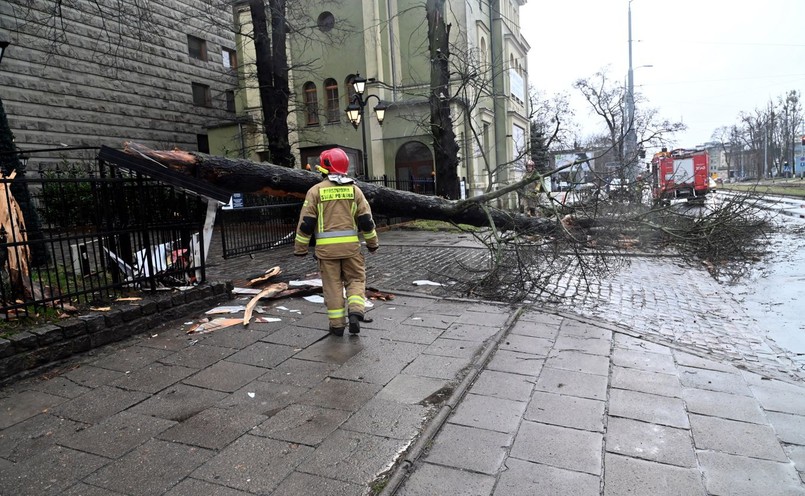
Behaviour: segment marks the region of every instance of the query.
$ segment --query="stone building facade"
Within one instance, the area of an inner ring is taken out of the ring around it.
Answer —
[[[25,150],[49,148],[105,145],[118,148],[130,140],[161,149],[176,147],[187,150],[208,150],[207,128],[209,123],[235,119],[234,96],[237,63],[231,9],[210,7],[214,2],[189,2],[165,0],[144,3],[133,0],[56,2],[43,0],[7,0],[0,3],[0,40],[11,42],[0,65],[0,93],[18,149]],[[42,161],[64,159],[68,152],[46,154]]]
[[[56,2],[45,0],[9,0],[0,3],[0,39],[12,42],[0,66],[1,97],[19,149],[107,145],[118,148],[130,139],[158,149],[178,148],[260,160],[266,143],[261,126],[247,3],[235,1],[119,0]],[[419,181],[432,179],[434,156],[429,122],[431,89],[430,59],[425,0],[398,0],[394,2],[298,0],[288,16],[300,13],[307,19],[296,19],[296,26],[310,28],[301,36],[290,35],[287,48],[291,67],[290,141],[299,167],[316,160],[320,149],[335,145],[345,148],[366,176]],[[482,193],[489,185],[504,186],[518,179],[525,170],[529,123],[527,54],[530,48],[519,27],[519,10],[528,0],[445,0],[444,21],[451,25],[450,106],[459,153],[459,175],[469,196]],[[364,126],[352,127],[344,112],[352,97],[350,80],[359,74],[368,79]],[[383,124],[378,123],[371,108],[381,101],[388,106]],[[60,160],[68,153],[56,152],[49,160]]]
[[[287,42],[292,66],[290,77],[293,101],[290,111],[291,140],[298,166],[315,165],[320,150],[336,145],[346,149],[358,174],[370,177],[382,176],[414,185],[433,179],[434,157],[430,125],[431,70],[425,0],[397,0],[393,2],[360,0],[329,2],[298,0],[302,7],[289,12],[293,33]],[[530,48],[519,27],[519,10],[527,0],[445,0],[444,19],[450,26],[450,105],[456,139],[460,149],[458,177],[464,178],[465,194],[481,194],[492,181],[499,187],[520,178],[525,170],[529,126],[527,54]],[[261,157],[259,98],[253,81],[241,80],[238,102],[240,121],[216,127],[210,134],[212,143],[223,155]],[[237,42],[243,61],[241,75],[255,74],[249,10],[246,5],[235,11],[236,30],[244,32]],[[358,75],[367,79],[363,123],[354,129],[344,113],[354,95],[350,82]],[[373,108],[382,101],[387,108],[382,126],[377,120]]]

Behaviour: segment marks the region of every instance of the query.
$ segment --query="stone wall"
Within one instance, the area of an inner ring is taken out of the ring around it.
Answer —
[[[69,357],[140,333],[152,331],[171,321],[201,312],[231,299],[232,286],[228,283],[210,283],[185,291],[158,293],[153,297],[144,296],[142,300],[131,304],[115,305],[110,311],[100,311],[28,329],[0,339],[0,384],[14,381],[42,367]]]
[[[0,64],[0,86],[4,105],[18,147],[22,149],[47,148],[64,144],[71,146],[108,146],[120,148],[125,140],[134,140],[156,148],[175,147],[197,151],[197,134],[205,135],[207,126],[233,120],[236,114],[227,111],[226,92],[236,89],[236,74],[223,66],[222,48],[235,49],[231,9],[210,7],[214,2],[184,2],[172,0],[157,0],[146,3],[123,0],[60,2],[60,12],[56,11],[57,2],[46,0],[11,0],[0,3],[0,39],[11,42]],[[189,56],[188,34],[206,41],[207,62]],[[193,104],[192,82],[210,86],[210,107]]]

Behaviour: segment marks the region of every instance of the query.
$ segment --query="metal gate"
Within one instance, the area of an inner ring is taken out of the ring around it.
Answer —
[[[295,231],[303,201],[254,195],[245,195],[235,194],[230,205],[222,208],[217,216],[221,234],[223,258],[227,259],[294,243]]]

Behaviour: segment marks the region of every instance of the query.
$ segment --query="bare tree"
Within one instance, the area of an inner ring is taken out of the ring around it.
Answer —
[[[730,127],[721,127],[714,132],[713,138],[720,142],[733,169],[740,169],[740,177],[745,175],[759,179],[770,176],[782,176],[786,164],[791,165],[793,171],[795,157],[794,150],[803,121],[803,112],[799,91],[792,90],[774,100],[770,99],[764,108],[756,108],[751,111],[740,112],[736,124]]]
[[[800,136],[799,132],[803,123],[803,110],[800,91],[792,90],[785,95],[778,98],[779,113],[781,120],[780,126],[783,160],[791,165],[793,172],[796,165],[795,146]]]
[[[759,179],[766,177],[768,173],[768,162],[770,117],[765,110],[754,109],[753,113],[741,112],[740,117],[742,128],[741,139],[743,140],[745,148],[753,163],[752,172],[752,176]]]
[[[634,162],[639,156],[626,156],[625,140],[630,123],[626,113],[626,90],[621,84],[610,79],[605,68],[588,78],[576,80],[573,87],[581,92],[588,103],[592,112],[599,117],[603,126],[602,142],[607,144],[610,149],[614,151],[619,163],[623,165]],[[686,126],[680,122],[673,122],[661,117],[655,109],[648,107],[639,93],[634,96],[637,103],[637,111],[631,123],[638,138],[638,146],[634,153],[638,153],[647,148],[667,145],[675,133],[684,130]]]
[[[594,114],[600,118],[604,126],[604,134],[609,145],[614,151],[619,163],[623,166],[629,161],[625,154],[625,137],[628,131],[628,123],[626,105],[626,89],[620,85],[613,85],[609,79],[605,70],[596,73],[590,78],[577,80],[574,84],[574,88],[581,92]]]
[[[718,143],[724,157],[727,171],[727,179],[734,177],[737,168],[739,168],[743,176],[743,159],[742,152],[743,148],[740,136],[740,131],[738,127],[734,125],[717,128],[712,135],[712,139]]]

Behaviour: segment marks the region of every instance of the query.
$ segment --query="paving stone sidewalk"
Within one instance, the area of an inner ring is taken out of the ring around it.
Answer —
[[[415,496],[442,494],[483,495],[657,495],[805,495],[805,388],[735,368],[730,365],[652,343],[576,318],[531,311],[524,314],[500,343],[496,352],[434,439],[401,480],[397,494]]]
[[[327,335],[325,306],[300,299],[282,300],[266,306],[262,315],[277,318],[279,322],[242,324],[199,335],[186,333],[191,321],[170,323],[149,333],[87,354],[45,374],[16,383],[0,391],[0,495],[197,495],[296,494],[366,494],[377,477],[390,469],[397,456],[411,444],[440,403],[447,398],[485,343],[502,330],[514,310],[506,306],[445,300],[413,295],[377,303],[369,312],[374,319],[359,335],[339,338]]]
[[[710,356],[749,370],[790,381],[805,381],[805,357],[781,348],[765,337],[760,324],[747,315],[741,302],[715,280],[705,270],[686,266],[676,258],[631,257],[624,268],[599,283],[580,289],[586,277],[579,270],[558,275],[550,294],[531,296],[531,303],[541,308],[575,314],[615,325],[640,334],[649,341]],[[410,291],[442,297],[461,296],[450,283],[464,278],[467,270],[485,267],[488,253],[471,235],[439,232],[391,231],[380,234],[382,247],[375,255],[366,257],[368,284],[381,288]],[[237,259],[241,273],[257,274],[279,263],[291,274],[305,274],[316,270],[315,261],[310,257],[300,260],[292,257],[289,247]],[[230,277],[230,263],[219,263],[209,268],[212,280]],[[413,281],[424,279],[442,283],[444,286],[413,286]],[[213,242],[213,255],[220,244]]]
[[[485,252],[471,239],[432,233],[386,235],[381,252],[367,258],[369,285],[397,293],[393,301],[377,301],[369,313],[374,319],[359,336],[335,338],[326,334],[324,305],[296,299],[264,303],[265,314],[280,321],[234,326],[200,335],[185,334],[198,314],[64,363],[58,368],[0,390],[0,495],[271,495],[400,493],[413,494],[805,494],[799,477],[805,468],[805,391],[795,380],[781,381],[749,367],[742,369],[703,348],[662,345],[647,339],[636,317],[634,329],[555,310],[448,298],[450,286],[414,286],[414,280],[448,281],[450,272],[484,261]],[[304,277],[316,268],[312,258],[298,259],[281,250],[225,261],[212,255],[207,275],[214,280],[245,278],[281,264],[285,275]]]

